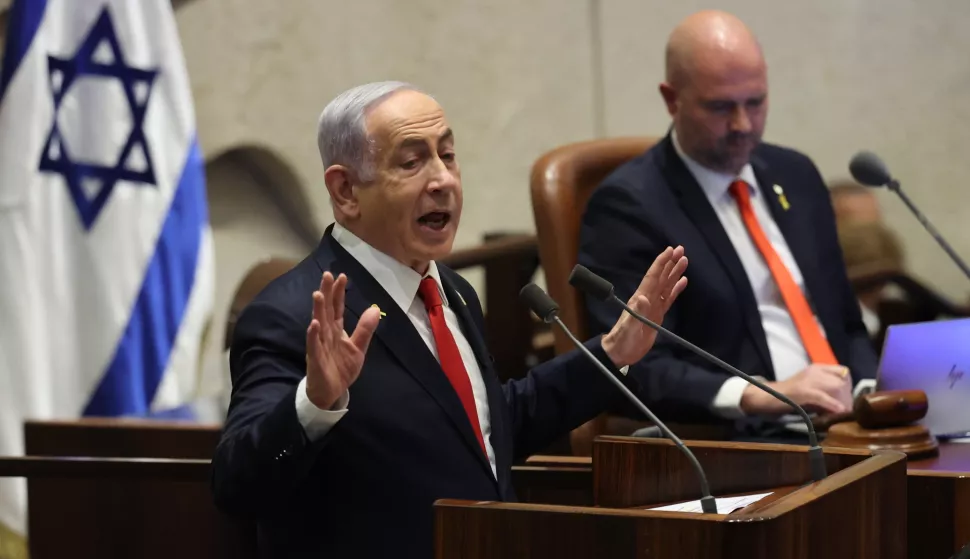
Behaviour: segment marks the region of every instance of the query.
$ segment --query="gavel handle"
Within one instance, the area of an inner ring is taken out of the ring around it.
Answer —
[[[815,427],[816,431],[826,431],[834,424],[855,420],[855,414],[851,411],[841,413],[820,415],[813,418],[813,424]]]

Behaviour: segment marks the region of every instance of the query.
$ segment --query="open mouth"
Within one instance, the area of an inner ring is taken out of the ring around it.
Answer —
[[[449,212],[440,211],[436,211],[425,214],[418,218],[418,223],[435,231],[441,231],[449,223],[451,216]]]

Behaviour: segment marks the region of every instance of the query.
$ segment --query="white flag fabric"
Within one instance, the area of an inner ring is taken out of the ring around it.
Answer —
[[[0,79],[0,455],[23,454],[23,420],[91,416],[149,416],[186,404],[195,389],[203,334],[211,313],[214,286],[211,236],[206,202],[203,159],[197,142],[192,97],[170,0],[16,0],[8,13],[8,33]],[[22,480],[0,480],[0,522],[17,533],[25,534],[26,493]]]

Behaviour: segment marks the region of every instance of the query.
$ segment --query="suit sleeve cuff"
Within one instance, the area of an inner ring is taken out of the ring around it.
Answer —
[[[349,397],[349,391],[345,391],[330,410],[322,410],[310,401],[306,394],[306,378],[300,382],[296,391],[295,407],[298,419],[310,441],[318,440],[326,435],[348,411]]]
[[[743,393],[748,384],[744,379],[737,377],[731,377],[723,383],[715,396],[711,406],[713,412],[727,419],[736,419],[746,416],[741,408],[741,401]]]

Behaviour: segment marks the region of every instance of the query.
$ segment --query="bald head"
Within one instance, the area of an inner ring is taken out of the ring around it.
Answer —
[[[761,139],[767,114],[767,69],[758,41],[744,23],[734,16],[721,11],[703,11],[694,14],[682,21],[671,34],[666,49],[666,80],[659,88],[674,122],[678,145],[690,157],[705,167],[718,172],[737,175],[749,161],[750,155]]]
[[[755,66],[764,64],[761,48],[756,38],[741,20],[729,13],[713,10],[707,10],[690,15],[679,24],[670,35],[666,48],[666,80],[673,85],[679,86],[688,82],[694,73],[700,70],[710,69],[724,63],[733,64],[744,62]]]

